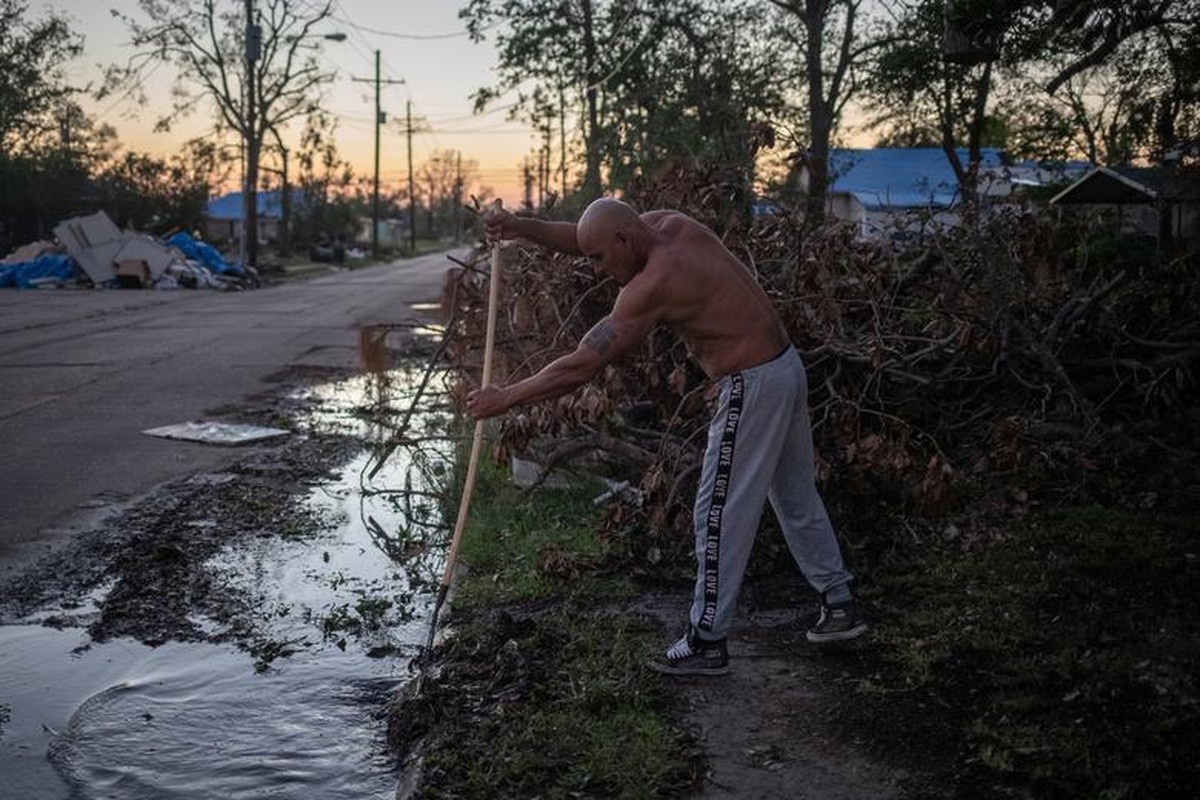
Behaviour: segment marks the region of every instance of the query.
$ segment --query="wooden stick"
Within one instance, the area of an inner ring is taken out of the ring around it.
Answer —
[[[437,599],[432,613],[428,644],[432,644],[439,610],[445,599],[450,583],[475,485],[479,459],[483,442],[484,420],[476,420],[468,468],[458,510],[454,531],[447,557]],[[496,319],[499,299],[500,269],[500,246],[497,242],[492,247],[487,321],[484,358],[481,386],[490,385],[495,337]]]

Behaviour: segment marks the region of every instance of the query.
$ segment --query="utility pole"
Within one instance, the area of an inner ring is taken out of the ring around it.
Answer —
[[[381,50],[375,49],[375,74],[373,79],[351,78],[356,82],[374,82],[375,115],[374,166],[372,209],[371,249],[373,258],[378,259],[379,255],[378,235],[380,220],[380,206],[379,202],[380,184],[380,134],[381,126],[386,120],[386,116],[381,109],[381,85],[385,83],[391,85],[405,83],[404,79],[395,79],[381,80]]]
[[[256,88],[256,64],[261,51],[262,29],[255,22],[253,0],[244,0],[246,20],[245,31],[245,63],[246,67],[245,84],[246,99],[243,136],[245,143],[246,156],[245,175],[243,190],[243,226],[242,235],[245,264],[253,269],[257,264],[257,193],[259,146],[257,127]]]
[[[545,155],[544,180],[547,197],[553,192],[553,173],[552,160],[553,138],[553,125],[554,113],[552,109],[547,107],[546,125],[544,135],[544,151]],[[560,196],[559,201],[563,200]]]
[[[415,254],[415,232],[416,228],[415,205],[415,187],[412,154],[412,137],[413,131],[411,111],[411,100],[406,103],[406,127],[409,194],[410,204],[410,251]]]
[[[410,250],[415,253],[416,246],[415,241],[416,219],[415,198],[415,186],[413,166],[413,159],[412,136],[415,131],[414,122],[411,111],[411,101],[407,101],[405,131],[407,139],[408,182],[409,186],[410,214]],[[422,121],[418,119],[416,125]]]
[[[526,209],[531,211],[534,210],[533,201],[533,176],[528,157],[527,155],[523,162],[522,174],[524,186],[524,204]]]

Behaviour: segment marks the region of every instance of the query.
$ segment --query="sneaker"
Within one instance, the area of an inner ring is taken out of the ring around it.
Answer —
[[[857,603],[853,600],[837,604],[827,604],[822,602],[820,616],[816,623],[807,631],[806,637],[808,641],[818,643],[851,640],[867,632],[868,626],[862,618]]]
[[[650,667],[664,675],[679,676],[712,676],[723,675],[729,673],[728,658],[725,639],[710,642],[700,639],[695,630],[689,627],[688,633],[665,651],[665,655],[651,662]]]

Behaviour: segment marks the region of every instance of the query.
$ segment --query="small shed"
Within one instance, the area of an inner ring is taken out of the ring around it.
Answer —
[[[1097,166],[1053,197],[1049,204],[1057,206],[1088,206],[1112,213],[1117,229],[1143,233],[1157,237],[1161,247],[1171,242],[1196,244],[1200,227],[1200,189],[1194,173],[1162,167]]]

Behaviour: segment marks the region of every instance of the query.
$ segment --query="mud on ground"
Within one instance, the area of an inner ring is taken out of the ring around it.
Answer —
[[[797,602],[798,591],[770,580],[747,590],[729,642],[732,671],[723,677],[659,678],[667,715],[687,740],[676,770],[641,788],[649,795],[708,798],[784,798],[802,800],[847,800],[921,797],[932,776],[928,760],[943,743],[924,725],[922,741],[894,747],[903,737],[873,736],[865,722],[872,712],[852,686],[862,677],[855,656],[870,640],[820,646],[806,642],[803,632],[817,611],[816,603]],[[534,601],[507,606],[487,613],[485,634],[476,615],[461,623],[472,627],[469,646],[457,647],[448,641],[424,658],[425,686],[401,700],[392,716],[392,739],[407,760],[407,780],[401,798],[455,796],[463,787],[460,765],[446,764],[446,736],[469,753],[465,758],[497,759],[508,756],[468,733],[478,726],[520,714],[516,706],[545,704],[560,683],[578,684],[583,692],[589,676],[574,674],[545,643],[561,636],[563,604]],[[664,647],[679,633],[679,623],[690,601],[689,589],[648,590],[627,602],[576,609],[576,627],[587,627],[591,618],[629,618],[658,631]],[[525,797],[520,779],[507,774],[504,788],[493,787],[495,797]],[[538,769],[549,769],[563,748],[547,740],[547,752],[533,762]],[[580,796],[612,796],[600,776],[593,776],[594,786],[580,789]],[[424,763],[429,742],[435,755],[432,768]],[[887,718],[893,724],[900,721],[892,708]],[[442,771],[448,769],[456,776],[447,783]],[[603,653],[607,643],[595,642],[595,651]],[[423,768],[431,773],[428,784],[421,774]]]
[[[846,655],[869,644],[869,638],[855,642],[817,645],[807,642],[803,633],[818,611],[816,602],[796,605],[795,594],[774,583],[746,589],[739,614],[729,638],[731,674],[715,678],[669,679],[668,686],[684,725],[705,755],[705,770],[695,798],[794,798],[798,800],[883,800],[902,797],[922,780],[921,770],[871,746],[860,732],[842,724],[847,706],[861,702],[850,687],[850,674],[844,670]],[[659,621],[665,634],[675,631],[692,598],[689,591],[645,594],[633,608]]]
[[[80,513],[89,519],[82,531],[49,549],[47,554],[0,580],[0,622],[13,622],[41,608],[45,626],[86,628],[95,642],[126,635],[152,647],[170,641],[230,641],[247,647],[253,637],[251,612],[257,599],[228,586],[206,561],[224,547],[260,537],[313,535],[333,523],[297,500],[312,484],[329,477],[334,469],[362,449],[363,443],[350,436],[295,431],[287,437],[254,446],[231,449],[229,466],[221,471],[201,473],[160,485],[138,498],[100,498]],[[344,371],[308,370],[280,372],[271,391],[241,404],[217,410],[207,418],[233,422],[296,427],[286,421],[303,407],[295,398],[295,389],[317,379],[332,380],[347,376]],[[210,445],[177,442],[178,447],[205,447]]]

